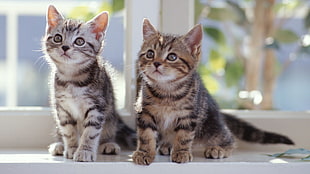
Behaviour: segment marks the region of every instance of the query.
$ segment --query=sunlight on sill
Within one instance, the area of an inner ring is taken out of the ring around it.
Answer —
[[[276,164],[283,163],[288,163],[288,162],[282,159],[273,159],[268,162]]]

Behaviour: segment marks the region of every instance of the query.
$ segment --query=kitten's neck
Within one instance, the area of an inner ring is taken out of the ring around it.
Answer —
[[[161,92],[162,93],[173,93],[181,88],[185,86],[192,85],[195,83],[194,77],[196,73],[194,72],[189,74],[185,77],[176,81],[168,82],[155,82],[148,80],[146,81],[147,85],[156,90]]]
[[[64,81],[78,82],[82,82],[88,79],[93,78],[94,78],[95,74],[100,70],[99,63],[96,61],[89,63],[86,65],[79,65],[81,66],[75,65],[70,65],[64,64],[60,65],[56,65],[56,75],[59,80]]]

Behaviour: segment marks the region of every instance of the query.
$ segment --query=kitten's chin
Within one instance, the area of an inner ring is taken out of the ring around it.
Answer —
[[[153,72],[153,73],[146,75],[147,78],[154,83],[163,83],[161,84],[169,83],[175,80],[175,77],[171,75],[164,75],[161,73],[157,72]]]
[[[88,64],[89,61],[91,61],[91,59],[84,58],[76,59],[69,55],[63,54],[64,55],[55,56],[51,57],[52,61],[56,64],[73,66],[81,66],[81,65],[83,66],[84,64]]]

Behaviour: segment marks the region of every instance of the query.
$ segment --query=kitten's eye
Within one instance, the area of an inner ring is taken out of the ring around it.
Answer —
[[[178,57],[177,56],[175,53],[169,53],[171,54],[167,54],[169,55],[165,58],[170,61],[174,61],[177,60]]]
[[[84,39],[79,37],[79,38],[76,39],[74,43],[79,46],[80,46],[84,45],[85,41]]]
[[[146,54],[146,57],[150,59],[154,58],[154,56],[155,54],[153,50],[148,50]]]
[[[54,37],[54,39],[53,39],[55,43],[59,43],[62,42],[62,36],[60,34],[56,34]]]

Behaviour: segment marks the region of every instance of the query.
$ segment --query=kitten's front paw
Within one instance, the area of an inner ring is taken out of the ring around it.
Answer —
[[[105,143],[99,146],[99,152],[105,154],[115,154],[115,155],[120,153],[121,148],[120,147],[118,144],[114,143],[110,142],[112,143]]]
[[[219,159],[226,158],[231,155],[233,148],[227,147],[229,148],[225,148],[225,149],[219,146],[214,146],[206,148],[205,152],[204,153],[205,157],[208,158]]]
[[[192,161],[193,158],[191,153],[188,151],[179,151],[175,152],[172,152],[171,157],[172,162],[181,163],[186,163]]]
[[[55,142],[57,143],[53,143],[49,145],[49,149],[48,150],[51,155],[56,156],[63,155],[64,151],[64,146],[62,142]]]
[[[95,161],[97,156],[96,157],[96,152],[91,151],[87,150],[79,150],[75,152],[74,155],[73,159],[74,161],[83,162],[91,162]]]
[[[69,159],[73,159],[73,155],[75,152],[77,148],[75,147],[69,147],[71,148],[67,148],[63,153],[64,157]]]
[[[132,158],[134,163],[140,165],[149,165],[153,162],[155,158],[155,154],[151,154],[146,152],[140,151],[135,151],[133,154]]]

